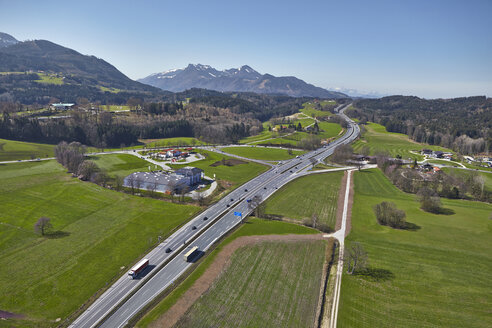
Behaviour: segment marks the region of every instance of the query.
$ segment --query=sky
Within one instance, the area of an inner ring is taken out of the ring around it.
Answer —
[[[315,85],[328,89],[355,90],[360,93],[413,95],[426,98],[446,98],[477,95],[492,96],[492,0],[371,0],[271,1],[267,0],[229,1],[202,0],[120,1],[58,1],[0,0],[0,31],[10,34],[19,40],[46,39],[84,54],[96,56],[105,60],[133,79],[143,78],[149,74],[198,63],[210,65],[218,69],[224,69],[248,65],[260,72],[281,76],[295,76]]]

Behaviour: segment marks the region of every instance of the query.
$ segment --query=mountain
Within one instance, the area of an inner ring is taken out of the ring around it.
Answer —
[[[249,66],[245,65],[237,69],[234,68],[220,71],[208,65],[196,64],[198,65],[189,64],[185,69],[175,69],[163,72],[153,74],[137,81],[147,84],[166,90],[174,92],[178,92],[193,88],[200,88],[220,91],[225,92],[249,92],[275,94],[281,94],[296,97],[342,98],[348,96],[339,92],[331,91],[309,84],[293,76],[283,77],[278,77],[268,74],[260,74]]]
[[[20,42],[17,40],[12,36],[8,34],[0,32],[0,48],[2,48],[10,46]]]
[[[10,42],[8,46],[0,47],[0,71],[5,72],[40,72],[57,74],[70,81],[71,84],[78,84],[86,86],[102,87],[122,90],[143,91],[156,91],[156,89],[147,85],[132,80],[126,76],[113,66],[102,59],[92,56],[82,55],[76,51],[45,40],[39,40],[20,42],[14,42],[14,38],[10,36],[4,37],[7,34],[2,34],[3,45]]]

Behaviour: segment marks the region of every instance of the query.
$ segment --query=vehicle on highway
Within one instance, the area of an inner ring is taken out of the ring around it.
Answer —
[[[208,220],[208,217],[206,215],[203,219],[204,221]]]
[[[168,253],[169,253],[173,250],[172,249],[168,247],[169,248],[166,248],[165,252]]]
[[[198,250],[198,246],[193,246],[189,251],[184,254],[184,260],[187,262],[191,260],[196,254],[195,254]]]
[[[196,226],[192,226],[192,230],[196,230],[198,228]]]
[[[149,265],[149,259],[145,259],[147,258],[140,260],[135,266],[134,265],[128,273],[129,276],[133,279],[135,279],[138,275],[140,273]]]

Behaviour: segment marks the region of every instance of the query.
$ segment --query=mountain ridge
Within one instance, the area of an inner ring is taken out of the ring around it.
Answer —
[[[250,92],[274,94],[281,94],[296,97],[342,98],[348,97],[346,94],[317,87],[293,76],[287,76],[277,77],[268,73],[262,74],[247,65],[236,68],[217,70],[209,65],[195,64],[190,64],[184,68],[177,68],[158,73],[154,73],[137,81],[165,90],[173,92],[179,92],[193,88],[200,88],[214,90],[224,92]]]

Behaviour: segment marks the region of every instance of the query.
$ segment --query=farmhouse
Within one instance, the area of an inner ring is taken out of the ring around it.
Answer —
[[[181,176],[185,177],[189,179],[189,185],[200,183],[202,178],[203,172],[201,169],[193,167],[185,167],[179,169],[175,171],[175,174]]]
[[[51,103],[51,108],[57,110],[66,110],[70,109],[75,105],[72,103],[53,103],[52,105]]]

